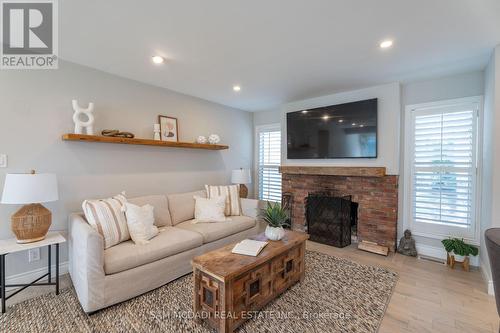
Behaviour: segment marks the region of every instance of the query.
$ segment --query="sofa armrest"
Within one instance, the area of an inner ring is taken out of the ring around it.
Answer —
[[[87,223],[82,214],[75,213],[70,215],[69,220],[69,232],[68,236],[69,250],[69,269],[73,284],[84,312],[91,312],[101,308],[104,303],[104,280],[105,276],[104,269],[104,244],[103,237]]]
[[[258,200],[254,199],[240,198],[242,209],[243,215],[248,216],[253,218],[257,218],[258,217],[260,213],[260,209],[264,208],[265,206],[265,201]]]

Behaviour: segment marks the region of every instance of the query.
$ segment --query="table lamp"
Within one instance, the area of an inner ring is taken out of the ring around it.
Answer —
[[[58,200],[58,189],[56,176],[53,174],[38,174],[33,171],[28,174],[7,174],[5,180],[1,204],[23,204],[25,205],[12,215],[11,222],[11,228],[17,239],[17,243],[29,243],[42,240],[45,238],[51,224],[52,213],[40,203],[50,202]]]
[[[240,197],[243,198],[247,198],[248,194],[248,189],[245,184],[250,184],[251,182],[251,173],[249,169],[245,169],[241,168],[240,169],[234,170],[232,172],[231,182],[234,184],[239,184],[240,186]]]

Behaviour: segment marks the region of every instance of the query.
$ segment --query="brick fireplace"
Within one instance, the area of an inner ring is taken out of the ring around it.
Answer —
[[[398,176],[385,174],[385,168],[373,167],[317,167],[295,166],[284,166],[279,169],[282,174],[282,191],[292,193],[293,197],[292,229],[306,231],[305,200],[309,193],[321,191],[333,191],[346,195],[351,195],[353,200],[359,204],[358,213],[358,239],[375,242],[381,245],[388,246],[391,251],[395,249],[397,233],[398,187]]]

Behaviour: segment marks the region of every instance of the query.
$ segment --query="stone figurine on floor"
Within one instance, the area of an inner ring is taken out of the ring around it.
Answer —
[[[415,244],[415,240],[412,237],[411,231],[408,229],[404,231],[404,235],[401,239],[398,247],[397,252],[404,255],[416,257],[417,256],[417,252]]]

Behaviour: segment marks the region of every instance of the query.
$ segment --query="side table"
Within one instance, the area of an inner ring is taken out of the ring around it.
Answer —
[[[6,313],[6,300],[12,297],[30,286],[40,286],[55,285],[57,296],[59,293],[59,244],[67,241],[59,232],[49,232],[43,240],[35,242],[23,244],[18,244],[15,238],[4,240],[0,240],[0,287],[1,309],[2,313]],[[44,247],[47,246],[48,252],[48,272],[36,279],[32,282],[27,284],[14,284],[6,285],[6,279],[5,258],[7,254],[23,251],[31,249]],[[52,271],[51,267],[52,245],[55,245],[55,257],[56,261],[55,270],[55,282],[52,282]],[[22,287],[7,297],[6,295],[6,287]],[[37,282],[46,277],[47,277],[47,282]]]

